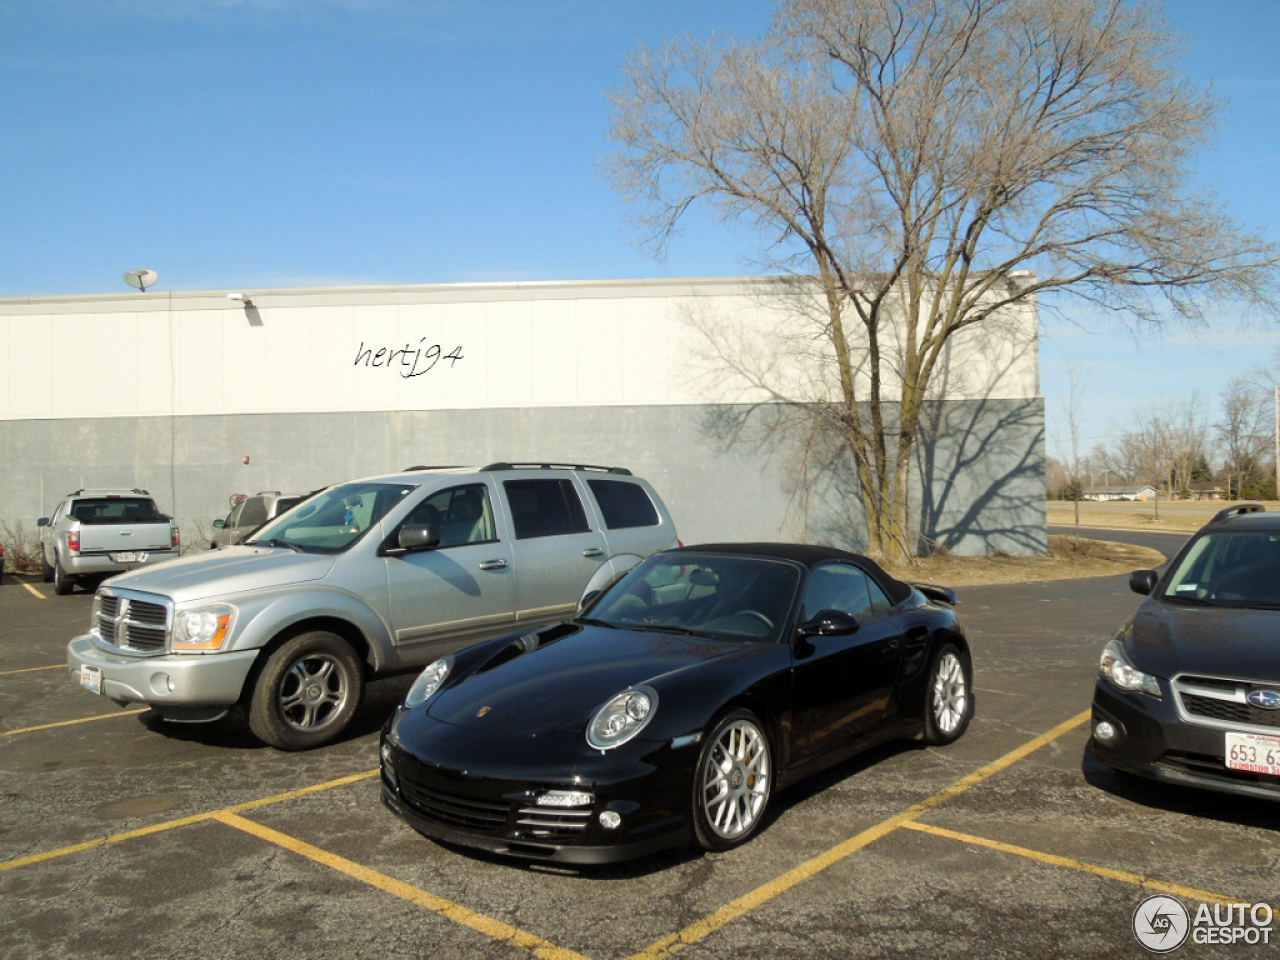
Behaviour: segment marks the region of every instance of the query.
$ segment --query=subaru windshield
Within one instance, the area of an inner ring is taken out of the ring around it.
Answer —
[[[1280,533],[1266,530],[1235,530],[1208,533],[1195,540],[1170,577],[1161,595],[1165,599],[1174,603],[1267,609],[1280,609]]]

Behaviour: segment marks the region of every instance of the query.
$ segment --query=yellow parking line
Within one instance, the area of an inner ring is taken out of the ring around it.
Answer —
[[[1136,874],[1093,865],[1070,858],[1047,853],[917,822],[903,823],[904,828],[924,833],[1027,858],[1033,860],[1135,885],[1150,890],[1214,904],[1231,905],[1241,901],[1210,892],[1163,882]]]
[[[45,595],[41,593],[28,583],[24,581],[20,581],[21,585],[29,592],[39,599],[43,600],[47,598]]]
[[[150,708],[137,709],[79,719],[40,725],[0,732],[0,736],[10,736],[75,725],[120,717],[132,716],[145,712]]]
[[[253,801],[250,801],[222,809],[173,820],[147,827],[99,838],[85,842],[45,852],[0,862],[0,872],[58,858],[79,852],[208,820],[218,815],[242,812],[351,784],[377,776],[379,771],[375,769]]]
[[[509,944],[544,960],[587,960],[582,955],[555,945],[507,924],[471,910],[297,839],[231,813],[216,813],[213,818],[223,823],[335,870],[364,883],[412,903],[491,938]]]
[[[40,671],[46,671],[58,669],[66,669],[66,664],[57,664],[55,665],[18,669],[0,672],[0,677]]]
[[[1092,712],[1084,711],[956,782],[923,801],[868,829],[730,903],[684,929],[657,942],[634,956],[629,960],[663,960],[799,884],[984,780],[1014,764],[1036,750],[1087,722]]]

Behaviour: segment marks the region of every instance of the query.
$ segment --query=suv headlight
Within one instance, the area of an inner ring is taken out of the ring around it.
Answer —
[[[1125,655],[1122,642],[1115,638],[1107,644],[1102,653],[1099,666],[1100,676],[1117,689],[1128,692],[1140,692],[1156,698],[1162,698],[1162,694],[1156,677],[1136,669]]]
[[[592,748],[606,750],[622,745],[637,736],[645,727],[656,712],[658,697],[656,691],[646,687],[637,687],[622,692],[603,705],[596,713],[587,728],[586,739]]]
[[[180,611],[175,616],[171,643],[173,652],[196,651],[212,651],[220,649],[229,635],[236,608],[226,604],[214,604],[201,607]]]
[[[446,657],[432,663],[417,677],[406,695],[404,702],[405,707],[414,707],[424,702],[436,692],[447,677],[452,665],[452,658]]]

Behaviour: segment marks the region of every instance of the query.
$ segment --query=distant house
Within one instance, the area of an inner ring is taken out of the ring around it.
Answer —
[[[1152,485],[1115,485],[1086,487],[1083,493],[1083,499],[1095,501],[1138,500],[1143,501],[1155,499],[1158,490]]]
[[[1190,499],[1197,500],[1223,500],[1228,493],[1219,481],[1206,481],[1204,482],[1193,482],[1189,484]]]

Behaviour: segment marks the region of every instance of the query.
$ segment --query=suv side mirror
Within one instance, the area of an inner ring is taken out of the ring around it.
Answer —
[[[48,526],[50,521],[48,517],[42,517],[37,520],[37,527],[43,527]]]
[[[1158,582],[1158,573],[1154,570],[1139,570],[1131,573],[1129,579],[1129,586],[1133,592],[1143,595],[1150,595],[1154,590]]]
[[[859,628],[858,620],[849,613],[833,609],[824,609],[799,627],[799,634],[804,637],[817,636],[840,636],[854,634]]]
[[[406,525],[400,528],[397,542],[400,549],[407,553],[431,549],[437,547],[440,542],[440,534],[438,529],[431,525]]]
[[[225,528],[225,520],[221,518],[215,519],[212,523],[213,528],[217,529],[221,529]]]

